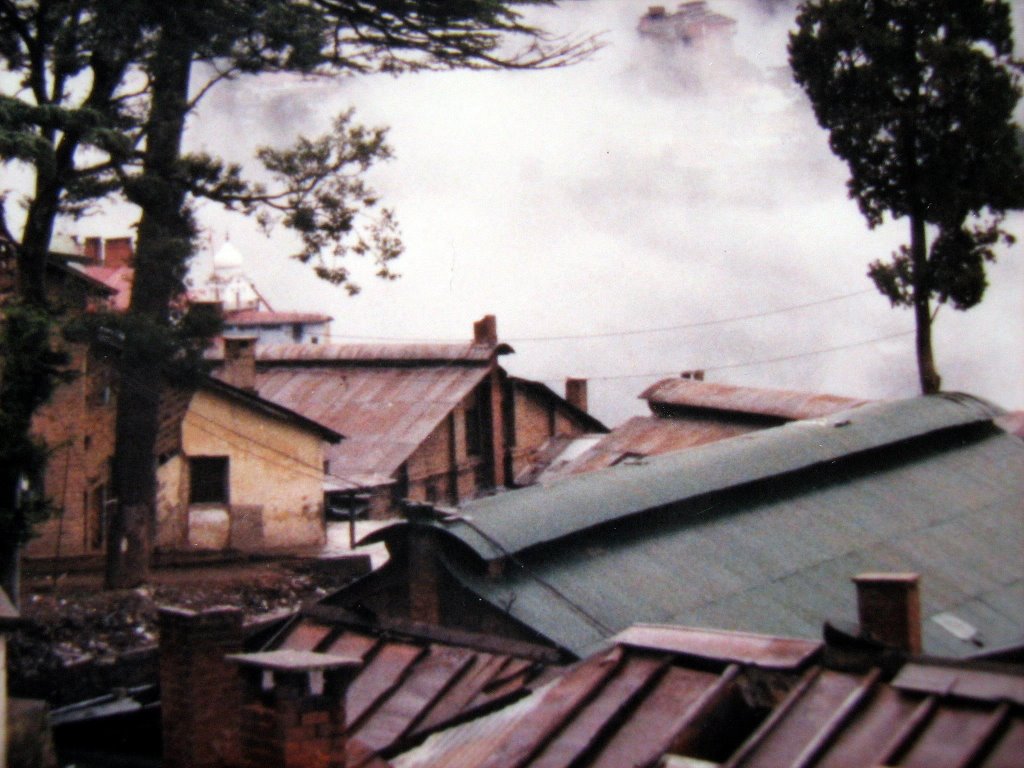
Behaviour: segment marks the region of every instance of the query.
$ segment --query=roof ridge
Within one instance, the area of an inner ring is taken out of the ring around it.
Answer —
[[[992,421],[1001,409],[972,396],[953,393],[869,404],[818,419],[799,421],[693,448],[644,459],[640,462],[606,468],[595,472],[561,478],[547,486],[533,486],[468,502],[461,509],[468,522],[437,523],[438,528],[467,545],[484,561],[497,560],[533,547],[570,537],[632,516],[773,477],[798,472],[949,430]]]

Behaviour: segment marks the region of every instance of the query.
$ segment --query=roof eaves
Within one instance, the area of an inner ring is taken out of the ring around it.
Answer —
[[[229,384],[212,376],[208,376],[203,379],[200,386],[217,392],[244,403],[272,416],[295,424],[307,430],[317,433],[326,441],[330,443],[337,443],[346,438],[342,434],[324,425],[283,406],[263,398],[256,394]]]

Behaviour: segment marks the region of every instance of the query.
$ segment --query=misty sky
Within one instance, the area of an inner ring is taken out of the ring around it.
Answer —
[[[612,425],[646,409],[636,396],[651,382],[687,369],[704,368],[712,381],[870,397],[908,397],[918,391],[910,312],[890,308],[865,277],[868,262],[888,254],[906,238],[905,221],[870,231],[845,191],[846,168],[833,157],[802,93],[789,81],[785,49],[792,9],[766,17],[754,0],[713,0],[710,6],[739,20],[731,57],[659,48],[634,31],[647,1],[588,0],[530,15],[541,26],[560,33],[604,32],[608,46],[583,65],[549,72],[457,72],[312,83],[284,77],[240,81],[209,96],[190,128],[189,144],[245,162],[259,144],[287,144],[296,133],[321,134],[335,114],[352,105],[362,123],[388,125],[396,158],[373,173],[372,182],[398,214],[406,246],[396,283],[383,283],[362,272],[363,294],[350,299],[284,257],[296,247],[283,234],[265,240],[253,223],[203,207],[200,214],[214,249],[228,236],[247,256],[250,274],[276,309],[330,312],[336,339],[397,338],[466,339],[476,318],[496,313],[500,335],[517,349],[503,364],[514,374],[544,380],[557,390],[566,375],[591,378],[591,411]],[[943,388],[979,394],[1009,408],[1024,408],[1024,263],[1018,246],[990,270],[991,287],[982,306],[967,313],[941,309],[934,335]],[[841,296],[846,298],[742,321],[720,322]],[[123,211],[98,226],[111,235],[131,221]],[[1010,217],[1010,229],[1024,238],[1024,215]],[[195,274],[208,273],[209,253],[197,257]],[[1021,29],[1024,13],[1018,3],[1014,18]]]

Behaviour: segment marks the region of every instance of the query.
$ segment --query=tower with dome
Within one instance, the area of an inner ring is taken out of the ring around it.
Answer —
[[[224,337],[254,337],[257,344],[323,343],[329,341],[331,316],[319,313],[275,311],[261,294],[246,273],[244,254],[228,239],[213,255],[212,270],[205,282],[191,291],[192,301],[220,304],[224,317]]]

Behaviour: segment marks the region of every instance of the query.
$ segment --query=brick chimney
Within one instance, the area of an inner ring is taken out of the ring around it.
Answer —
[[[84,241],[84,255],[92,265],[102,265],[103,261],[103,242],[101,237],[86,237]]]
[[[406,554],[408,590],[409,618],[416,622],[437,625],[441,623],[442,586],[437,539],[430,522],[438,517],[435,508],[430,504],[405,500],[402,505],[402,513],[407,521]]]
[[[227,383],[238,388],[252,392],[255,392],[256,372],[255,347],[257,337],[224,337],[224,357],[223,380]]]
[[[134,266],[134,252],[131,237],[107,238],[104,245],[103,264],[108,267],[114,268]]]
[[[684,371],[680,374],[682,379],[687,380],[704,381],[705,377],[705,371],[701,369]]]
[[[475,322],[473,327],[474,337],[474,344],[492,346],[496,345],[498,342],[496,319],[495,315],[487,315],[480,320]]]
[[[163,742],[163,765],[167,768],[210,768],[236,762],[238,737],[237,726],[241,699],[236,670],[225,661],[225,655],[243,651],[242,611],[233,607],[219,607],[200,612],[174,608],[161,608],[159,612],[160,645],[159,652],[159,672]]]
[[[242,703],[238,720],[241,737],[240,764],[246,768],[346,768],[347,758],[345,700],[348,686],[362,662],[359,658],[291,650],[278,650],[269,652],[233,655],[227,659],[238,666],[242,685]]]
[[[571,405],[584,412],[588,412],[588,380],[580,378],[567,378],[565,382],[565,398]]]
[[[864,573],[852,578],[857,588],[859,622],[861,635],[912,654],[920,654],[922,650],[922,637],[919,575],[914,573]]]

